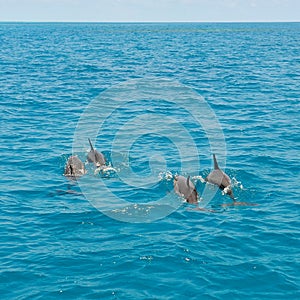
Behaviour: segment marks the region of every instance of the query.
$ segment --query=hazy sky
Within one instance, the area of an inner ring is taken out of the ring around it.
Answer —
[[[0,21],[95,21],[99,22],[126,21],[138,22],[149,21],[195,21],[199,22],[228,21],[300,21],[300,0],[0,0]]]

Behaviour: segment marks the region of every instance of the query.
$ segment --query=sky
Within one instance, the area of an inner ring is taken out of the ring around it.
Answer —
[[[289,21],[300,21],[300,0],[0,0],[0,21],[22,21],[45,22],[55,21],[74,22],[260,22]]]

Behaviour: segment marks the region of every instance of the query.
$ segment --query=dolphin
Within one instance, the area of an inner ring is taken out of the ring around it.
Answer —
[[[93,162],[97,168],[98,167],[105,166],[106,162],[105,163],[105,159],[102,153],[100,153],[96,150],[94,148],[92,144],[90,139],[88,137],[88,139],[91,149],[87,156],[87,159],[89,163]]]
[[[236,201],[233,194],[231,187],[231,181],[228,175],[223,172],[219,167],[217,162],[215,154],[213,154],[214,166],[214,171],[213,169],[205,179],[205,181],[213,184],[218,186],[221,190],[225,190],[223,191],[228,194],[233,201]]]
[[[184,176],[178,175],[174,177],[174,189],[177,194],[184,197],[188,203],[193,204],[197,204],[198,202],[198,194],[194,185],[190,179],[190,177],[189,175],[186,179]]]
[[[64,176],[71,177],[75,177],[73,178],[79,177],[87,173],[84,165],[82,161],[76,155],[72,155],[74,156],[69,157],[64,172]]]

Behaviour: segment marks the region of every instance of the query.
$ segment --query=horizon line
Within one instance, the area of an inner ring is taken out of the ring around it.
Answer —
[[[60,21],[56,20],[48,20],[50,21],[42,20],[0,20],[0,23],[300,23],[300,20],[254,20],[243,20],[237,21],[239,20],[227,21],[223,20],[215,21],[93,21],[83,20],[79,21],[71,20],[64,20]]]

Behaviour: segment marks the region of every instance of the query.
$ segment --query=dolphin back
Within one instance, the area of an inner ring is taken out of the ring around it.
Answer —
[[[225,190],[226,192],[234,201],[234,196],[231,187],[231,181],[228,175],[225,173],[219,168],[217,160],[215,154],[213,154],[214,167],[214,171],[213,169],[206,178],[205,181],[216,185],[222,190],[226,189]]]
[[[187,201],[188,203],[192,203],[194,204],[198,202],[198,195],[195,187],[191,180],[189,175],[187,179],[183,176],[179,175],[180,176],[176,176],[174,182],[174,189],[177,194],[184,197]]]
[[[98,167],[105,165],[105,159],[102,153],[100,153],[96,150],[94,148],[92,144],[90,139],[88,137],[88,139],[91,149],[87,156],[87,158],[88,162],[93,163]]]
[[[64,175],[67,176],[74,177],[78,177],[83,175],[87,172],[86,171],[85,167],[82,161],[76,156],[70,156],[68,160],[64,171]]]

